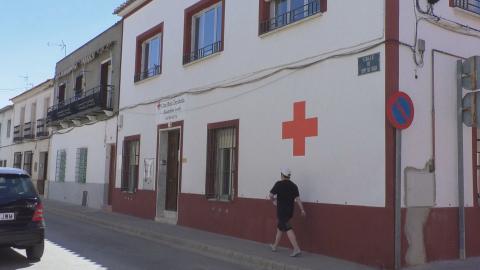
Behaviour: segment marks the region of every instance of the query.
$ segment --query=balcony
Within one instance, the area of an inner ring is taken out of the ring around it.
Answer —
[[[260,35],[264,34],[283,27],[314,15],[320,13],[320,0],[316,0],[305,5],[291,10],[287,12],[272,18],[265,21],[260,22],[259,27],[259,31]]]
[[[23,139],[29,140],[34,139],[34,134],[32,128],[32,122],[28,122],[23,125]]]
[[[480,15],[480,0],[453,0],[453,6],[457,7],[461,9],[475,13]]]
[[[48,108],[47,117],[47,125],[53,125],[58,124],[59,121],[78,119],[90,115],[103,114],[103,111],[109,111],[113,110],[113,102],[114,86],[110,85],[106,86],[98,86],[84,92],[78,93],[75,96],[54,105]]]
[[[134,82],[136,82],[152,77],[161,73],[161,66],[159,65],[154,65],[153,67],[140,73],[136,74],[135,73]]]
[[[18,125],[14,127],[13,137],[13,141],[16,143],[22,142],[23,140],[23,132],[22,125]]]
[[[212,44],[206,46],[190,53],[185,54],[183,58],[183,64],[185,65],[203,58],[216,53],[223,50],[223,41],[219,41]]]
[[[39,138],[44,137],[48,137],[49,135],[48,129],[46,123],[46,119],[42,118],[37,120],[36,135]]]

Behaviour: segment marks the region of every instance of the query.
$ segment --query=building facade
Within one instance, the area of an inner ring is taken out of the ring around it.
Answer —
[[[412,1],[385,0],[355,1],[295,0],[248,1],[204,0],[163,1],[129,0],[115,10],[123,19],[121,90],[118,127],[115,184],[111,203],[114,211],[267,243],[273,240],[276,225],[275,210],[267,196],[282,167],[290,167],[305,204],[307,218],[294,217],[293,224],[302,247],[306,250],[385,268],[393,268],[395,264],[412,265],[438,260],[480,255],[480,238],[476,229],[480,223],[478,196],[477,147],[476,128],[462,126],[464,179],[462,188],[459,184],[457,165],[457,62],[480,53],[480,27],[478,1]],[[412,98],[415,110],[401,111],[401,116],[414,117],[411,126],[399,134],[387,119],[389,99],[401,90]],[[464,208],[465,236],[463,242],[458,212]]]
[[[49,161],[52,165],[49,171],[49,198],[76,204],[84,205],[95,208],[108,207],[110,194],[109,187],[110,169],[114,164],[110,164],[110,155],[115,156],[115,149],[120,78],[120,64],[122,28],[122,22],[118,22],[57,63],[55,70],[55,94],[54,105],[48,109],[47,124],[55,130],[51,139],[50,155]]]
[[[0,109],[0,166],[5,167],[13,167],[13,128],[12,124],[13,118],[13,105],[8,105]]]
[[[30,89],[11,99],[13,106],[13,118],[12,122],[13,130],[13,143],[11,159],[12,161],[11,166],[17,168],[21,168],[31,175],[32,180],[37,189],[40,194],[44,194],[47,177],[50,130],[46,125],[47,111],[53,102],[53,80],[50,79]]]

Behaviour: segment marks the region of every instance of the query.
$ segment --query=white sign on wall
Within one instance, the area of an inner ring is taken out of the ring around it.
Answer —
[[[178,121],[183,119],[183,114],[186,109],[186,95],[181,96],[170,99],[161,101],[157,103],[157,108],[158,122],[163,123],[173,122]]]

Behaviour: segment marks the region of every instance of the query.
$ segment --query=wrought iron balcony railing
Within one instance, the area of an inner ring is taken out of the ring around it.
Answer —
[[[135,74],[134,81],[137,82],[154,76],[160,74],[161,70],[160,65],[154,65],[153,67],[137,74]]]
[[[223,41],[219,41],[212,44],[206,46],[195,51],[185,54],[183,58],[183,63],[184,65],[189,63],[203,58],[207,56],[218,52],[223,50]]]
[[[18,125],[14,127],[13,137],[13,141],[16,142],[21,142],[23,139],[23,130],[22,125]]]
[[[453,3],[454,6],[477,14],[480,14],[480,0],[454,0]]]
[[[47,129],[46,123],[46,119],[44,118],[42,118],[37,120],[36,135],[38,137],[45,137],[49,136],[48,127]]]
[[[305,5],[291,10],[285,13],[277,15],[277,16],[272,18],[265,21],[260,22],[259,27],[259,33],[263,34],[285,26],[301,20],[314,15],[320,12],[320,0],[315,0]]]
[[[114,86],[110,85],[105,86],[98,86],[69,98],[48,108],[47,117],[47,123],[50,124],[53,122],[61,120],[67,120],[71,118],[83,116],[89,113],[98,112],[105,110],[113,110],[113,104]]]
[[[23,125],[23,138],[26,139],[32,139],[34,138],[34,134],[32,128],[32,122],[28,122]]]

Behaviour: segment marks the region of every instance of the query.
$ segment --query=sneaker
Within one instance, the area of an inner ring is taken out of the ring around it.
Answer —
[[[272,244],[270,244],[270,247],[272,252],[276,252],[277,250],[276,246],[275,246]]]
[[[301,251],[299,250],[294,250],[290,255],[290,257],[297,257],[301,255]]]

